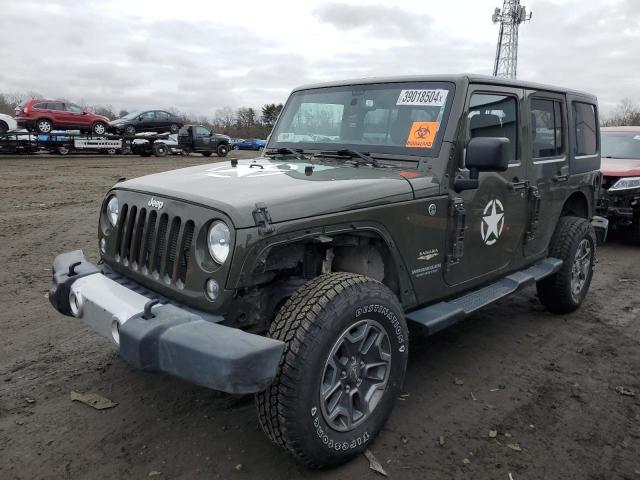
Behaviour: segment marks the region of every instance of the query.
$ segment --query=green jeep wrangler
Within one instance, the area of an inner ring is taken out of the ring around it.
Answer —
[[[49,300],[60,313],[80,318],[115,343],[123,360],[140,369],[164,372],[216,390],[239,394],[254,393],[260,423],[268,437],[310,467],[334,466],[362,452],[383,427],[402,388],[409,350],[408,324],[429,335],[457,322],[476,310],[523,287],[536,284],[539,299],[551,312],[568,313],[578,308],[588,292],[594,268],[596,239],[592,223],[600,166],[597,100],[591,95],[555,87],[489,77],[463,75],[381,78],[305,86],[293,90],[260,157],[250,160],[234,160],[164,172],[118,183],[106,194],[99,216],[99,266],[89,263],[80,250],[61,254],[54,261]]]

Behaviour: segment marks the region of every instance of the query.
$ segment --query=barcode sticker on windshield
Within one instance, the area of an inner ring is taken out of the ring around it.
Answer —
[[[396,105],[432,106],[443,106],[446,101],[448,90],[442,89],[403,89],[400,93]]]

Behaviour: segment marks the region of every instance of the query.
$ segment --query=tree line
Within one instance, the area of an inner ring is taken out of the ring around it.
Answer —
[[[243,107],[235,109],[226,107],[215,110],[212,115],[195,115],[181,111],[173,107],[163,109],[171,113],[182,117],[185,123],[200,124],[218,133],[223,133],[235,138],[265,138],[270,132],[283,107],[282,103],[270,103],[264,105],[258,110],[251,107]],[[0,113],[14,115],[15,107],[30,98],[45,98],[36,92],[28,92],[24,94],[0,94]],[[106,117],[112,120],[127,115],[130,111],[122,109],[118,111],[111,105],[89,105],[81,99],[78,103],[73,101],[84,109]]]

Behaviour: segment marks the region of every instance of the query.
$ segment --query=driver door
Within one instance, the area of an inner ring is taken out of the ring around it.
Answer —
[[[470,85],[466,101],[466,127],[462,129],[460,141],[466,145],[470,139],[478,137],[504,137],[509,139],[509,166],[505,172],[480,172],[478,189],[463,191],[456,195],[464,211],[464,246],[462,256],[450,262],[445,274],[445,280],[449,285],[478,284],[512,268],[522,260],[522,242],[528,213],[527,190],[527,167],[523,159],[520,133],[523,122],[523,103],[524,91],[520,89],[483,85]],[[461,229],[458,211],[458,218],[453,212],[450,218],[450,238],[455,238]]]

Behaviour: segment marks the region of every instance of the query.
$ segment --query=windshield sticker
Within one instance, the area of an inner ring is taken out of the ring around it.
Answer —
[[[403,89],[400,93],[396,105],[430,106],[444,106],[448,94],[448,90],[442,89]]]
[[[439,127],[439,122],[413,122],[408,136],[406,142],[405,147],[410,148],[431,148]]]

